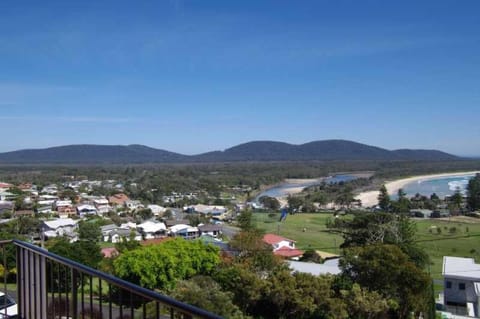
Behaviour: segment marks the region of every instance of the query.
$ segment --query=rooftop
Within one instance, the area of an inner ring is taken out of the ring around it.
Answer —
[[[480,280],[480,264],[476,264],[473,258],[466,258],[458,257],[444,256],[443,261],[443,276],[462,278],[470,278],[476,280]]]

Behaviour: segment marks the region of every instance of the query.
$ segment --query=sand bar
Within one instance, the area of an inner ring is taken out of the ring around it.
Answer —
[[[480,171],[469,171],[465,172],[446,173],[427,175],[416,176],[390,181],[386,181],[385,184],[387,190],[390,195],[394,194],[401,188],[410,183],[418,181],[423,181],[441,178],[448,177],[452,177],[468,175],[472,175],[480,173]],[[378,204],[378,199],[379,191],[370,191],[366,192],[363,192],[354,197],[362,201],[362,207],[370,207]]]

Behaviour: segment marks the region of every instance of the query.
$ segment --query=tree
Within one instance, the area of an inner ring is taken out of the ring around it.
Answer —
[[[467,188],[468,195],[467,198],[467,202],[469,209],[473,211],[475,210],[479,210],[480,208],[480,174],[476,174],[475,178],[470,179]]]
[[[151,289],[169,290],[175,287],[177,281],[191,278],[196,275],[208,275],[213,271],[220,261],[218,248],[212,245],[207,245],[200,241],[188,241],[180,238],[176,238],[157,245],[152,245],[129,251],[122,253],[119,257],[114,260],[114,264],[115,274],[121,278]]]
[[[90,221],[86,220],[88,221],[81,221],[78,225],[78,235],[80,240],[84,240],[88,241],[99,242],[102,235],[100,228],[96,222],[94,221]]]
[[[380,192],[378,196],[378,204],[382,210],[387,211],[389,210],[390,204],[390,198],[387,189],[385,185],[382,185],[381,189],[380,187]]]
[[[59,238],[52,241],[49,245],[48,250],[51,252],[78,262],[93,268],[97,268],[99,264],[103,258],[100,247],[93,241],[79,241],[71,243],[65,238]]]
[[[278,200],[276,198],[267,196],[263,196],[259,198],[259,202],[264,206],[264,208],[272,210],[277,210],[280,208],[280,204]]]
[[[196,276],[188,280],[179,281],[176,287],[171,294],[172,297],[181,301],[201,308],[226,318],[239,319],[244,317],[240,310],[232,301],[233,293],[223,291],[220,285],[214,281],[211,277],[203,276]]]
[[[303,199],[297,196],[290,196],[292,195],[288,196],[288,204],[289,210],[292,212],[298,212],[303,204]]]
[[[290,270],[278,270],[271,274],[266,280],[266,284],[255,317],[268,318],[340,318],[348,318],[347,310],[341,298],[335,297],[334,292],[331,288],[332,284],[333,278],[328,276],[316,276],[304,273],[296,273],[292,275]]]
[[[263,242],[263,232],[255,228],[247,231],[241,231],[234,236],[230,242],[231,247],[238,251],[238,254],[236,258],[237,262],[242,263],[247,268],[255,273],[264,274],[269,272],[283,264],[279,258],[273,254],[270,246]]]
[[[243,231],[247,231],[254,228],[254,225],[252,219],[252,211],[250,210],[244,210],[238,215],[237,220],[238,225]]]
[[[353,284],[351,288],[347,290],[342,290],[341,293],[346,303],[350,318],[363,319],[370,319],[383,318],[389,307],[389,301],[385,299],[376,291],[369,291],[368,289],[364,288],[357,284]]]
[[[454,209],[458,210],[461,208],[463,200],[463,197],[461,193],[460,188],[457,187],[457,188],[452,196],[451,196],[450,200],[452,205]]]
[[[426,297],[430,294],[429,289],[431,280],[427,273],[418,268],[400,248],[394,245],[384,245],[378,244],[369,246],[350,248],[345,251],[345,255],[340,264],[342,271],[342,276],[346,276],[363,288],[379,293],[385,299],[390,300],[390,312],[394,314],[394,318],[409,318],[411,312],[418,311],[428,308],[425,304]]]
[[[326,224],[329,228],[340,233],[344,237],[344,242],[341,247],[344,248],[377,244],[391,244],[399,246],[411,259],[414,263],[420,267],[424,267],[428,262],[428,255],[415,243],[416,229],[415,225],[407,216],[398,216],[387,213],[366,213],[357,215],[351,220],[337,219],[332,223]]]

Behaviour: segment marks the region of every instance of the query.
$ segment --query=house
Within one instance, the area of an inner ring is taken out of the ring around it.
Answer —
[[[80,217],[83,217],[87,215],[97,215],[97,209],[93,206],[88,204],[84,204],[76,207],[77,213]]]
[[[124,204],[125,208],[126,208],[131,211],[139,210],[144,208],[144,205],[138,200],[126,200]]]
[[[167,209],[164,207],[159,205],[151,204],[146,207],[151,210],[152,214],[155,216],[163,215],[166,211]]]
[[[411,217],[424,218],[430,218],[433,212],[432,210],[426,209],[410,209],[410,215]]]
[[[119,193],[112,196],[108,197],[109,204],[115,207],[122,207],[124,206],[126,201],[130,200],[128,196],[122,193]]]
[[[58,200],[54,202],[55,210],[60,214],[65,214],[69,215],[72,214],[76,214],[76,208],[75,210],[73,206],[71,200]]]
[[[78,226],[77,225],[78,221],[74,220],[70,218],[60,218],[53,220],[47,221],[43,221],[41,225],[42,235],[46,238],[52,238],[61,236],[65,236],[70,237],[71,241],[75,241],[77,237],[75,232]]]
[[[467,258],[444,256],[443,261],[444,293],[444,303],[448,311],[450,306],[456,306],[453,308],[457,310],[462,309],[464,310],[463,314],[474,317],[480,317],[480,264],[476,264],[473,258]]]
[[[133,228],[118,226],[114,224],[109,224],[111,225],[107,225],[100,227],[102,235],[102,240],[105,242],[109,242],[116,243],[121,242],[122,238],[126,238],[124,239],[129,240],[133,230],[135,236],[135,240],[141,241],[142,237],[140,233],[139,233]]]
[[[200,233],[200,236],[207,235],[217,238],[222,232],[222,225],[212,224],[201,224],[197,226]]]
[[[137,224],[137,228],[142,235],[143,239],[150,239],[162,237],[166,235],[166,231],[167,229],[164,223],[160,222],[155,222],[150,220],[138,225]]]
[[[0,192],[3,191],[5,191],[13,187],[14,185],[9,183],[1,182],[0,183]]]
[[[199,205],[194,205],[187,208],[187,212],[200,213],[198,214],[206,215],[210,215],[212,218],[221,220],[225,218],[225,214],[227,213],[227,208],[223,206],[218,206],[198,204]]]
[[[182,237],[185,239],[194,239],[199,237],[199,231],[197,227],[193,227],[189,225],[183,224],[178,224],[169,228],[169,236],[176,237]]]
[[[4,192],[0,192],[0,201],[4,201],[15,200],[18,196],[17,194],[13,194],[13,193],[6,191],[2,191]]]
[[[290,239],[286,238],[273,234],[264,234],[263,241],[268,245],[272,246],[274,254],[281,257],[288,258],[297,259],[302,256],[304,252],[295,248],[295,241]]]
[[[187,219],[183,219],[179,220],[169,219],[170,220],[165,220],[166,227],[169,228],[176,225],[182,224],[186,225],[190,225],[190,221]]]
[[[111,206],[109,205],[109,201],[105,198],[97,198],[93,200],[93,203],[99,215],[101,215],[108,214],[111,210]]]

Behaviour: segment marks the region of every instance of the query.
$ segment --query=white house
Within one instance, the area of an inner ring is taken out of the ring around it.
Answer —
[[[213,237],[216,238],[222,233],[222,225],[214,224],[199,224],[198,227],[198,229],[200,233],[200,235],[208,235]]]
[[[87,204],[83,204],[85,205],[80,205],[76,207],[77,211],[77,214],[82,217],[86,215],[95,215],[97,214],[97,210],[94,206]]]
[[[169,235],[175,237],[182,237],[185,239],[194,239],[199,237],[199,231],[197,227],[193,227],[189,225],[183,224],[176,224],[178,225],[171,226],[169,229]]]
[[[96,208],[99,215],[108,214],[112,209],[110,205],[108,199],[104,198],[97,198],[93,200],[94,205]]]
[[[263,241],[267,244],[272,246],[274,254],[286,258],[291,258],[296,259],[303,255],[304,252],[295,248],[295,241],[290,239],[273,234],[264,234]]]
[[[466,308],[466,312],[469,316],[480,317],[480,264],[476,264],[473,258],[467,258],[444,256],[443,261],[444,293],[444,302],[448,309],[448,305]]]
[[[70,218],[63,218],[47,221],[43,221],[41,227],[43,236],[47,238],[52,238],[62,236],[66,236],[71,238],[71,241],[75,241],[77,237],[75,232],[78,226],[77,225],[78,221]]]
[[[115,225],[116,224],[109,224],[111,225],[106,225],[101,227],[102,237],[103,241],[108,242],[116,243],[121,242],[122,238],[125,238],[127,241],[130,240],[130,236],[133,230],[134,234],[135,232],[135,237],[134,239],[138,241],[142,240],[142,236],[134,229],[120,227]]]
[[[167,209],[165,207],[158,205],[152,204],[150,204],[146,207],[151,210],[151,211],[154,216],[158,216],[163,214],[165,213]]]
[[[164,223],[151,221],[150,220],[143,223],[137,225],[137,228],[142,235],[144,239],[149,239],[158,238],[166,235],[166,227]]]

